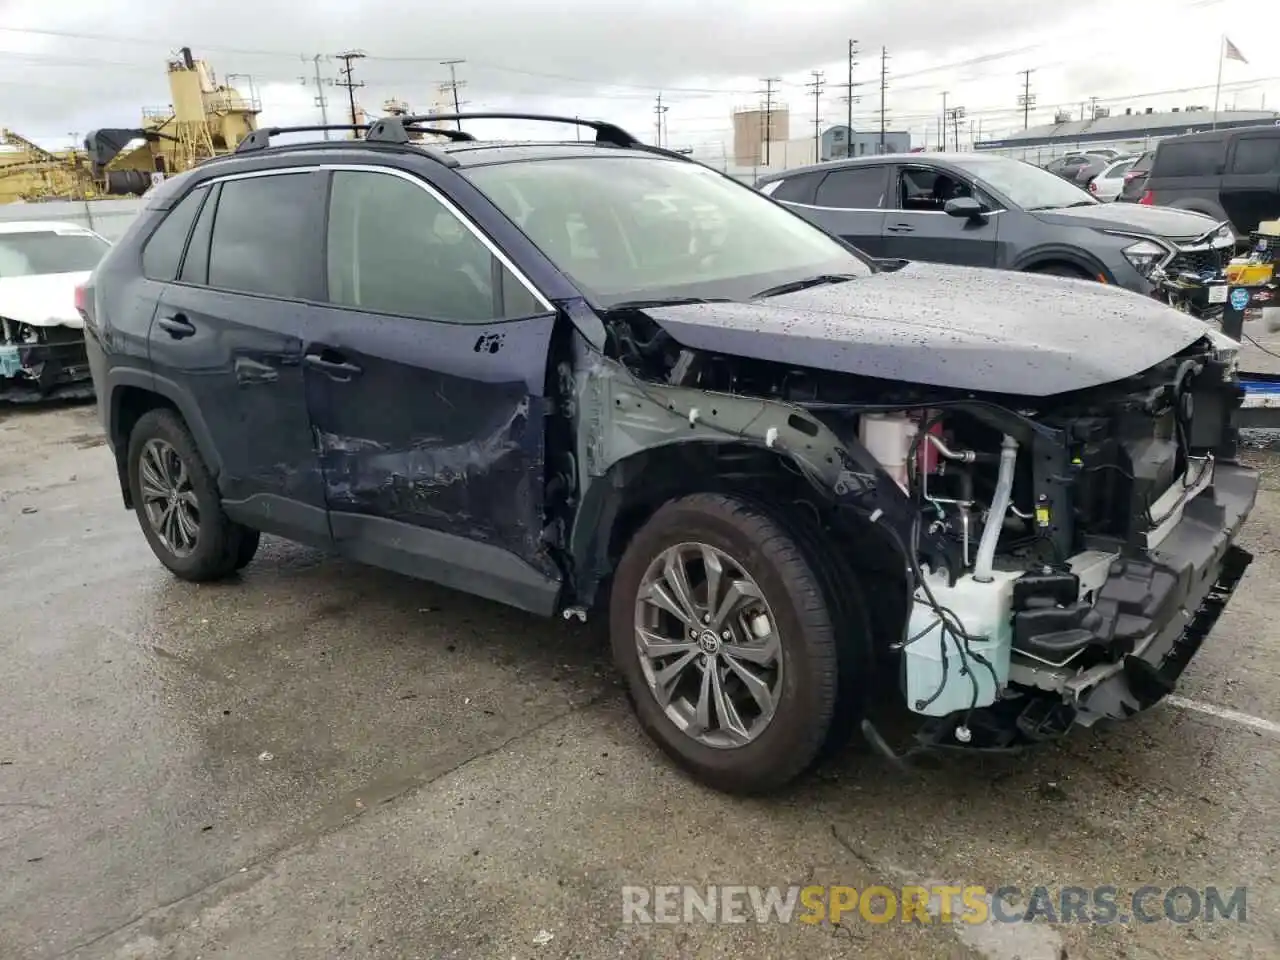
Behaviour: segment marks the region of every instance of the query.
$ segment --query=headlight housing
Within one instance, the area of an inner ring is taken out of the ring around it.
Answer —
[[[1168,256],[1170,251],[1156,242],[1149,240],[1140,240],[1124,248],[1123,253],[1128,262],[1145,278],[1149,278],[1154,271]]]

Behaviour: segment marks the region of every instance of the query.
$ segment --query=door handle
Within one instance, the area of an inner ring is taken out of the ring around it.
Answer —
[[[321,372],[335,380],[346,381],[360,375],[363,371],[359,366],[346,362],[327,359],[322,354],[308,354],[303,358],[306,365]]]
[[[907,233],[914,232],[915,229],[912,225],[904,223],[897,223],[886,227],[886,232],[901,233]]]
[[[157,325],[169,333],[173,339],[182,339],[196,334],[196,328],[184,314],[180,313],[170,317],[162,317],[157,320]]]

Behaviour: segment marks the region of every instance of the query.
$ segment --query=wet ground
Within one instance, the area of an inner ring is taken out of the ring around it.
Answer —
[[[794,957],[983,958],[990,960],[1257,958],[1280,956],[1280,628],[1274,586],[1280,574],[1280,460],[1266,459],[1266,489],[1243,540],[1258,557],[1218,629],[1185,676],[1180,699],[1106,733],[1086,733],[1022,759],[949,760],[909,773],[853,749],[782,797],[744,802],[703,790],[672,770],[639,733],[593,630],[572,628],[271,540],[238,582],[206,587],[178,583],[154,561],[119,495],[92,408],[0,413],[0,958],[401,958]],[[913,884],[917,882],[1033,886],[1248,888],[1246,922],[992,926],[874,924],[850,915],[840,924],[623,924],[623,885]]]

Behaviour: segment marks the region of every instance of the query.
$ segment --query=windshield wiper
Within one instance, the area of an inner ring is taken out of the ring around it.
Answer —
[[[631,300],[609,305],[605,310],[640,309],[697,304],[729,302],[729,298],[717,297],[700,297],[687,296],[683,297],[673,297]]]
[[[845,274],[821,274],[780,284],[765,289],[753,295],[751,299],[765,298],[795,292],[820,285],[840,283],[857,279],[857,275]]]
[[[1028,212],[1053,210],[1073,208],[1084,206],[1089,206],[1098,205],[1097,201],[1083,199],[1064,204],[1059,204],[1029,207],[1023,208]]]

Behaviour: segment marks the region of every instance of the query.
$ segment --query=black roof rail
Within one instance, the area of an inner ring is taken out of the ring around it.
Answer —
[[[572,117],[544,114],[495,112],[461,113],[407,116],[397,118],[406,126],[427,122],[497,119],[532,121],[565,124],[589,128],[596,132],[596,142],[625,148],[642,149],[648,146],[622,128],[610,122]]]

